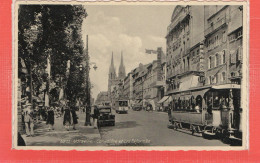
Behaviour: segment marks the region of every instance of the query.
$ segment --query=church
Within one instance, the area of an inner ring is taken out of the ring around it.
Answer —
[[[123,54],[121,51],[121,60],[117,76],[114,64],[113,52],[112,51],[111,63],[109,68],[108,81],[108,94],[112,101],[114,100],[112,99],[118,99],[121,94],[122,94],[123,86],[123,80],[126,76],[125,67],[123,61]]]

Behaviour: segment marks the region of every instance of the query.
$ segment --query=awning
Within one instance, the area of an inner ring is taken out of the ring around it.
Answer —
[[[171,96],[169,96],[169,97],[164,103],[163,102],[164,106],[168,106],[172,100],[173,100]]]
[[[165,96],[158,102],[156,102],[160,104],[167,100],[169,97],[170,96]]]
[[[236,84],[225,84],[221,85],[218,85],[212,86],[212,89],[239,89],[242,87],[240,85]]]

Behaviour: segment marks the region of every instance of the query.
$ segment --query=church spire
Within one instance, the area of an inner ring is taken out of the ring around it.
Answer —
[[[113,51],[112,51],[111,64],[112,65],[109,65],[114,67],[113,55]]]
[[[123,66],[123,54],[121,50],[121,63]]]
[[[116,78],[116,74],[114,64],[113,55],[113,51],[112,53],[111,62],[109,70],[109,79],[115,79]]]
[[[126,74],[125,71],[125,67],[123,61],[123,53],[121,50],[121,60],[119,68],[119,72],[117,73],[119,73],[118,77],[120,78],[118,79],[122,79],[125,78]]]

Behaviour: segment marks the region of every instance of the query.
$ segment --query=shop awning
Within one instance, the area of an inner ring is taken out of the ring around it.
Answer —
[[[225,84],[221,85],[218,85],[212,86],[212,89],[239,89],[242,87],[240,85],[236,84]]]
[[[169,97],[164,103],[163,102],[164,106],[168,106],[172,100],[173,100],[171,96],[169,96]]]
[[[159,103],[160,104],[166,101],[169,97],[170,96],[164,96],[161,100],[156,103]]]

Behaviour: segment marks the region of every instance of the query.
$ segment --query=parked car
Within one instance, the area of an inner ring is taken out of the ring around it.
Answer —
[[[141,111],[143,109],[142,105],[138,104],[134,104],[132,107],[133,110],[136,111]]]
[[[110,125],[114,126],[115,124],[115,115],[112,114],[111,110],[111,106],[98,106],[99,112],[99,114],[97,122],[98,127],[109,125]]]

